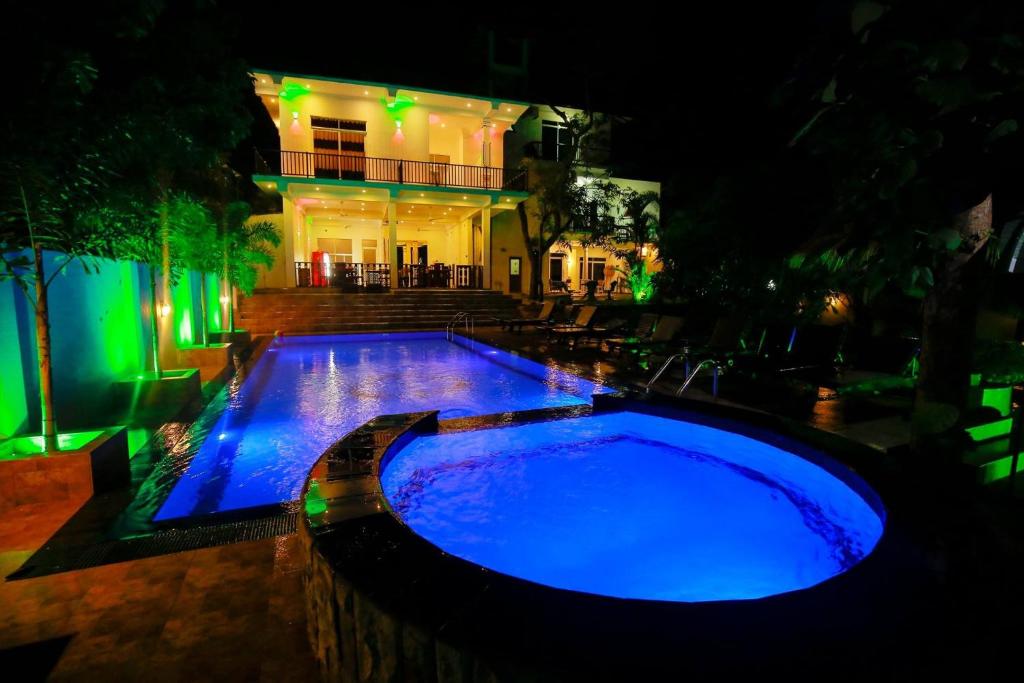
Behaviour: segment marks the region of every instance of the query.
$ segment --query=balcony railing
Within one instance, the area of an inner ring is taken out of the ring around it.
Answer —
[[[325,264],[321,262],[295,262],[296,283],[298,287],[335,288],[349,292],[382,292],[391,289],[390,265],[386,263],[341,263]],[[413,288],[450,288],[479,289],[483,287],[483,267],[478,265],[455,265],[438,263],[431,265],[410,264],[401,266],[398,271],[397,286],[402,289]]]
[[[527,176],[524,170],[420,161],[313,152],[282,151],[269,151],[262,155],[257,152],[255,166],[257,173],[269,175],[382,182],[428,186],[471,188],[493,190],[525,191]]]

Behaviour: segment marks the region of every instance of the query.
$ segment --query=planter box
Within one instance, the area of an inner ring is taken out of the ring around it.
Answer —
[[[200,373],[200,380],[205,381],[218,377],[232,361],[232,343],[212,343],[208,346],[191,346],[177,349],[178,366],[184,368],[198,368]]]
[[[84,502],[95,494],[127,487],[131,481],[128,449],[127,432],[122,426],[108,429],[59,435],[60,451],[43,453],[41,436],[19,436],[0,442],[0,512],[24,505],[44,503]]]
[[[145,425],[157,425],[172,419],[191,403],[201,401],[201,388],[200,371],[196,369],[167,370],[159,380],[151,373],[142,374],[116,382],[113,386],[114,399],[122,422]]]
[[[251,334],[246,330],[236,330],[235,332],[219,331],[209,333],[211,342],[224,343],[234,344],[235,348],[247,346],[251,340]]]

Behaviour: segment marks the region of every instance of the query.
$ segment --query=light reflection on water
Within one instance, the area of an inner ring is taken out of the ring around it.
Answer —
[[[265,353],[245,382],[231,393],[225,409],[154,519],[161,520],[290,501],[297,499],[309,468],[332,442],[377,415],[440,409],[442,419],[538,408],[586,404],[599,387],[586,380],[557,370],[475,343],[472,349],[446,341],[441,333],[407,334],[285,338]]]

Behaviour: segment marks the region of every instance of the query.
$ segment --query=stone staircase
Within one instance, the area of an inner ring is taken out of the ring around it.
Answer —
[[[392,293],[370,293],[366,294],[344,293],[328,289],[278,289],[274,290],[257,290],[254,295],[240,300],[237,325],[254,335],[275,333],[294,334],[342,333],[400,330],[442,329],[455,314],[461,311],[469,311],[480,317],[513,317],[517,315],[518,300],[496,291],[445,289],[399,290]]]

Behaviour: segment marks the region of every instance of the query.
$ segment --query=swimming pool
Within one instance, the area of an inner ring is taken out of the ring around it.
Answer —
[[[497,428],[419,436],[382,461],[381,485],[392,510],[416,533],[448,553],[492,570],[553,587],[622,598],[688,602],[754,599],[813,586],[853,567],[872,551],[883,533],[884,510],[864,483],[822,455],[817,464],[777,446],[726,429],[634,412],[625,411]]]
[[[452,343],[440,332],[328,336],[286,337],[274,341],[227,405],[186,469],[154,517],[158,521],[292,501],[299,497],[308,470],[324,450],[343,435],[378,415],[439,409],[442,419],[538,408],[589,404],[591,394],[607,390],[600,385],[548,366],[458,337]]]

